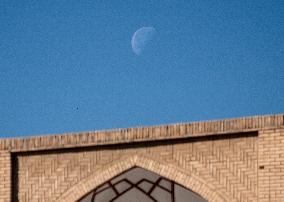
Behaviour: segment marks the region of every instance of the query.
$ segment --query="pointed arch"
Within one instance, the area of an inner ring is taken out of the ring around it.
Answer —
[[[152,158],[144,155],[137,154],[130,157],[123,157],[107,165],[103,168],[85,178],[69,189],[58,198],[57,197],[56,201],[76,201],[84,195],[88,193],[96,187],[100,185],[132,167],[137,166],[153,172],[158,174],[175,182],[197,193],[205,199],[211,202],[222,202],[229,201],[225,193],[220,193],[220,191],[216,190],[214,186],[207,183],[203,180],[196,176],[187,173],[179,167]]]

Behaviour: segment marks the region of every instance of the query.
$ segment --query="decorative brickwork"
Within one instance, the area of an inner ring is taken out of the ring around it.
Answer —
[[[125,157],[118,160],[107,165],[102,169],[98,170],[93,174],[84,179],[68,190],[63,194],[55,201],[73,201],[77,200],[84,195],[90,191],[97,185],[97,186],[119,174],[124,171],[129,169],[134,166],[138,166],[140,167],[156,173],[167,178],[176,182],[198,193],[202,196],[209,201],[215,202],[229,201],[225,198],[226,196],[221,193],[214,187],[208,183],[199,178],[193,174],[185,173],[184,170],[178,167],[164,163],[160,160],[154,159],[140,155],[135,155],[131,157]]]
[[[99,185],[133,166],[137,166],[156,173],[190,189],[209,201],[247,202],[252,201],[264,202],[273,201],[281,201],[284,197],[284,123],[283,115],[272,115],[215,121],[137,128],[123,129],[108,131],[33,137],[21,139],[0,139],[0,201],[11,201],[13,196],[13,201],[75,201]]]

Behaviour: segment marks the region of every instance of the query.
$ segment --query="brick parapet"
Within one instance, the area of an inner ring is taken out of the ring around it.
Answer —
[[[11,160],[11,156],[10,152],[6,151],[0,150],[0,201],[3,202],[10,202],[11,200]]]
[[[8,150],[12,152],[32,151],[39,150],[57,149],[66,148],[81,147],[101,145],[106,145],[128,143],[161,140],[172,139],[207,136],[214,135],[220,135],[245,132],[257,131],[261,129],[271,129],[284,127],[284,115],[282,114],[275,115],[257,116],[241,118],[221,120],[211,121],[175,124],[147,127],[142,127],[122,129],[112,130],[77,133],[69,133],[65,134],[41,136],[24,138],[0,139],[0,150]]]

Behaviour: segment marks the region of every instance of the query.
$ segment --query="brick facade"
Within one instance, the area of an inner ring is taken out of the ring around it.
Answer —
[[[95,187],[124,171],[134,166],[138,166],[157,173],[182,185],[194,191],[209,201],[256,201],[260,202],[275,201],[283,201],[284,197],[284,115],[277,115],[249,117],[216,121],[176,124],[160,126],[124,129],[104,131],[32,137],[28,138],[0,139],[0,201],[75,201]]]
[[[279,201],[284,201],[284,128],[280,129],[263,130],[259,132],[259,136],[258,141],[259,141],[258,162],[261,167],[258,172],[258,184],[259,190],[258,194],[259,198],[259,202],[272,201],[274,202]]]
[[[0,201],[6,202],[10,201],[11,195],[11,156],[10,152],[5,150],[3,151],[0,150]]]

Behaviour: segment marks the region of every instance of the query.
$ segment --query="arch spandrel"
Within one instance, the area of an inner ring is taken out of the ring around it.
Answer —
[[[60,196],[56,201],[78,201],[92,192],[96,187],[100,187],[102,185],[106,182],[134,168],[134,167],[138,167],[144,169],[148,171],[156,174],[164,178],[174,182],[179,185],[196,193],[209,202],[216,202],[229,201],[225,193],[221,193],[212,186],[201,179],[191,174],[189,174],[184,171],[176,166],[170,164],[166,164],[150,157],[142,155],[136,155],[129,157],[125,157],[118,160],[109,164],[102,169],[90,175],[72,187]]]

